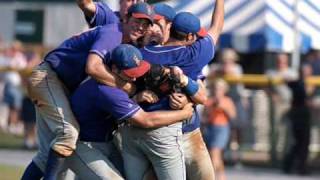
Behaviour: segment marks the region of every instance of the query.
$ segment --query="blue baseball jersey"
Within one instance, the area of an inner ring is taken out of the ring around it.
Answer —
[[[121,44],[122,40],[122,33],[119,24],[109,24],[109,25],[97,27],[81,34],[70,38],[65,41],[57,48],[46,55],[45,61],[49,62],[52,68],[57,74],[59,78],[69,90],[71,92],[75,90],[78,86],[87,76],[85,71],[85,67],[87,62],[88,55],[92,53],[96,54],[101,57],[105,64],[108,64],[110,60],[110,52],[116,47]]]
[[[125,92],[119,89],[100,84],[93,79],[90,79],[82,84],[73,94],[70,101],[72,109],[76,118],[79,123],[80,127],[80,132],[79,136],[80,140],[85,141],[100,142],[104,142],[106,137],[106,136],[110,136],[115,126],[114,125],[122,122],[133,116],[140,108],[136,103],[131,100]]]
[[[103,2],[95,2],[96,10],[94,15],[92,18],[85,16],[85,19],[88,24],[90,28],[98,26],[103,26],[103,25],[119,23],[120,21],[120,17],[118,13],[112,11],[108,6],[108,5]]]
[[[160,64],[166,66],[177,66],[181,68],[186,75],[195,80],[202,78],[202,70],[213,58],[215,53],[215,49],[214,45],[213,40],[210,35],[199,39],[191,45],[187,46],[147,46],[141,49],[144,59],[152,64]],[[200,123],[199,113],[196,110],[192,118],[188,123],[183,125],[183,132],[189,132],[199,127]],[[168,109],[169,105],[168,97],[164,97],[164,100],[160,100],[158,103],[145,106],[141,106],[144,110],[149,111],[160,110],[157,108]]]

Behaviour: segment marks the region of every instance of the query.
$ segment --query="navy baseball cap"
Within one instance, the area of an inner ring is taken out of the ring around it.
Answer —
[[[166,4],[163,3],[159,3],[154,5],[154,10],[155,14],[154,19],[157,20],[163,19],[163,18],[171,22],[172,22],[174,18],[176,15],[176,13],[174,9],[170,6]]]
[[[201,23],[199,18],[191,13],[187,12],[181,12],[176,15],[173,21],[172,27],[175,31],[184,33],[188,34],[189,33],[197,34],[198,36],[203,37],[207,35],[207,33],[206,29],[201,27]]]
[[[148,19],[152,25],[153,22],[154,14],[154,12],[152,8],[149,4],[145,3],[139,3],[132,5],[128,10],[128,14],[135,18],[142,19]]]
[[[127,44],[122,44],[115,48],[112,52],[112,60],[113,64],[115,64],[118,69],[123,71],[123,73],[129,77],[133,78],[137,78],[142,76],[143,75],[148,71],[149,71],[151,65],[146,61],[143,60],[141,52],[135,47],[131,45]]]

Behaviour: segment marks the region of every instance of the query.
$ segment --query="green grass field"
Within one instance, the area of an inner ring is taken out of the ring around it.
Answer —
[[[18,149],[22,148],[23,144],[23,137],[19,136],[16,136],[5,133],[0,130],[0,149]],[[2,179],[1,177],[0,179]]]
[[[16,136],[5,133],[1,131],[0,132],[0,149],[19,149],[22,147],[23,143],[23,138],[19,136]],[[9,166],[0,164],[0,179],[3,180],[18,180],[21,178],[24,168],[24,167]]]
[[[24,168],[22,167],[9,166],[5,165],[0,165],[0,179],[3,180],[19,180],[21,178]]]

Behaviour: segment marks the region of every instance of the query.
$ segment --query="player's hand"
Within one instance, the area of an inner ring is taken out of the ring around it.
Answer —
[[[193,104],[194,103],[189,103],[185,105],[182,110],[185,111],[186,115],[186,118],[184,119],[188,119],[192,117],[194,111]]]
[[[123,85],[122,89],[130,95],[133,95],[136,91],[136,87],[133,83],[127,82]]]
[[[184,74],[182,70],[183,69],[178,68],[180,67],[175,66],[171,68],[171,74],[179,79],[182,87],[186,86],[188,82],[188,77],[185,75]]]
[[[144,90],[146,91],[143,91],[139,93],[135,96],[136,102],[140,103],[143,102],[151,103],[152,104],[158,102],[159,100],[158,96],[153,92],[149,90]]]
[[[174,93],[169,96],[169,104],[172,109],[177,110],[181,109],[188,103],[188,99],[186,95],[181,93]]]

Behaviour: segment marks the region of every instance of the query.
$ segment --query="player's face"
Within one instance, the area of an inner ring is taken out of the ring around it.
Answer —
[[[166,21],[165,19],[161,19],[157,21],[156,20],[156,24],[159,26],[160,26],[162,32],[161,36],[162,35],[163,42],[162,40],[162,42],[163,44],[167,42],[170,36],[170,33],[171,23]]]
[[[147,45],[152,43],[153,44],[162,44],[163,42],[163,33],[161,27],[157,24],[155,23],[146,34],[144,37],[143,45]]]
[[[167,22],[165,19],[161,19],[156,21],[155,22],[148,32],[145,36],[144,40],[143,45],[147,45],[151,43],[154,44],[161,44],[161,45],[165,44],[168,40],[170,36],[170,33],[171,23]]]
[[[130,40],[134,43],[136,43],[138,39],[144,36],[148,31],[151,26],[150,25],[149,21],[146,19],[139,19],[131,17],[130,17],[128,21],[129,35]]]

